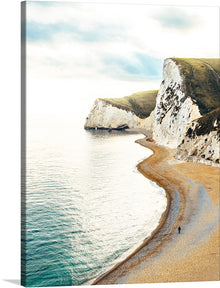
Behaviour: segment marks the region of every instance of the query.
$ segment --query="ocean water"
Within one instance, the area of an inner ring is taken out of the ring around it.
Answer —
[[[69,117],[54,117],[34,117],[28,118],[27,125],[26,183],[26,217],[22,219],[25,223],[26,230],[21,241],[25,241],[26,253],[21,256],[25,261],[27,286],[40,286],[75,285],[88,284],[132,252],[155,229],[166,206],[166,199],[164,190],[146,178],[137,171],[136,164],[151,155],[151,151],[135,143],[136,139],[144,137],[143,135],[117,131],[84,131],[83,126],[83,121]]]

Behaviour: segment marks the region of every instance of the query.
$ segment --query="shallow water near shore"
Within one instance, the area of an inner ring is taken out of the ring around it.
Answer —
[[[153,152],[133,142],[139,138],[143,138],[142,134],[133,134],[123,131],[111,131],[96,130],[84,131],[82,121],[69,117],[57,117],[33,117],[28,119],[27,130],[26,216],[26,240],[26,260],[27,286],[34,286],[79,285],[87,283],[99,276],[131,253],[157,226],[166,206],[166,200],[165,191],[140,174],[136,168],[137,163],[150,156]]]

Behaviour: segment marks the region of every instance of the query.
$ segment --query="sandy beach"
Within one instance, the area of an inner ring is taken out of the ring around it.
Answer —
[[[126,259],[95,281],[93,284],[123,284],[165,282],[211,281],[216,281],[220,279],[220,259],[219,246],[220,242],[219,227],[219,199],[220,187],[219,189],[220,172],[218,168],[196,163],[182,163],[173,158],[173,150],[158,145],[145,139],[135,141],[151,150],[155,153],[145,160],[138,164],[138,169],[142,174],[162,187],[166,190],[168,203],[167,208],[162,217],[159,225],[149,238],[146,239],[143,244]],[[180,235],[178,232],[179,225],[181,228]]]

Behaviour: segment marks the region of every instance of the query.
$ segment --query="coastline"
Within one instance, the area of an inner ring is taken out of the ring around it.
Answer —
[[[219,221],[217,216],[219,207],[218,194],[218,188],[216,189],[214,198],[215,206],[210,199],[210,190],[207,194],[207,185],[202,185],[197,180],[195,171],[194,178],[190,176],[194,173],[191,171],[198,169],[202,170],[206,167],[206,173],[211,173],[215,172],[215,181],[211,184],[217,186],[219,172],[218,168],[208,167],[204,164],[186,163],[179,163],[172,158],[173,150],[157,145],[145,138],[135,141],[139,144],[152,150],[154,154],[137,165],[138,170],[146,177],[165,189],[167,200],[167,206],[165,211],[162,216],[159,224],[149,237],[145,239],[143,243],[124,260],[102,275],[93,282],[92,285],[117,284],[125,284],[163,282],[212,281],[219,281],[219,253],[218,246],[219,240],[218,227]],[[201,251],[203,245],[208,245],[211,250],[210,255],[216,255],[210,261],[207,247]],[[181,235],[178,235],[177,229],[181,226]],[[200,260],[201,264],[196,263],[196,259]],[[207,217],[210,220],[203,219],[205,215]],[[202,218],[206,223],[201,222]],[[208,240],[212,245],[207,244]]]

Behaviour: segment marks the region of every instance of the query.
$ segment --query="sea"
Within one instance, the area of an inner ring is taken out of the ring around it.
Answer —
[[[22,254],[22,277],[26,277],[26,286],[36,286],[40,287],[55,286],[88,285],[98,277],[128,256],[135,249],[148,237],[157,226],[166,207],[167,203],[165,191],[139,173],[135,165],[153,153],[134,141],[145,136],[124,131],[84,130],[84,123],[83,119],[66,116],[28,116],[27,120],[26,141],[26,204],[22,219],[23,226],[22,243],[24,248]]]

